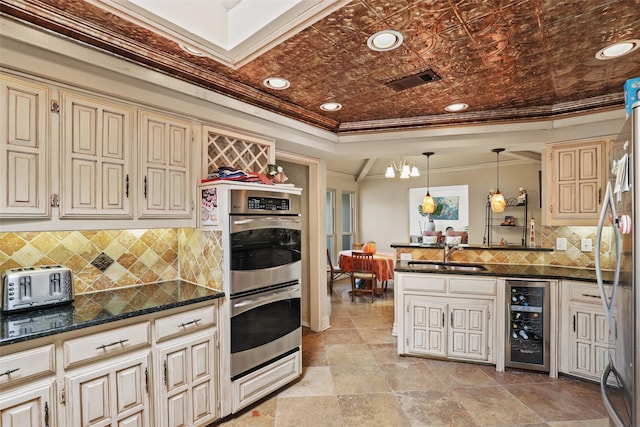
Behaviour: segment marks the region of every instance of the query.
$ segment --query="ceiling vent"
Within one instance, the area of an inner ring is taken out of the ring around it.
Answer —
[[[398,92],[419,86],[428,83],[440,80],[440,77],[436,73],[431,70],[427,70],[410,76],[405,77],[386,83],[387,86]]]

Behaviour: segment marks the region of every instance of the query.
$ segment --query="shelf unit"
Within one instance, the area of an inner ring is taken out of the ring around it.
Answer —
[[[500,213],[492,212],[490,198],[489,196],[486,205],[485,230],[483,240],[483,244],[489,246],[497,246],[501,239],[505,239],[508,245],[514,245],[514,239],[520,239],[520,246],[527,246],[528,226],[528,199],[525,193],[524,200],[516,198],[507,198],[504,212]],[[514,218],[514,225],[506,225],[506,216],[510,216]]]

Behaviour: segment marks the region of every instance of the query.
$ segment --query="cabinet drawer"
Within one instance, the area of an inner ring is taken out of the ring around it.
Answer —
[[[403,278],[403,290],[408,291],[435,292],[444,293],[446,290],[446,278],[438,276],[434,277],[428,274],[423,274],[416,276],[407,276]]]
[[[53,344],[14,353],[0,357],[0,386],[4,387],[28,380],[40,375],[55,373],[55,349]]]
[[[150,326],[149,322],[145,322],[136,324],[68,340],[63,342],[63,355],[65,368],[82,362],[99,359],[122,353],[132,349],[150,345],[151,341],[150,332]]]
[[[300,376],[301,372],[301,351],[298,351],[271,364],[234,381],[233,384],[233,411],[234,413],[240,409],[256,401]]]
[[[205,327],[215,326],[216,322],[215,317],[216,312],[214,306],[208,306],[164,317],[155,321],[155,325],[156,341],[158,341]]]
[[[602,304],[602,301],[597,283],[591,284],[570,284],[569,297],[571,301],[588,303],[595,304]],[[605,290],[607,295],[611,295],[611,285],[605,285]]]
[[[489,295],[496,296],[496,279],[477,279],[451,278],[449,281],[449,289],[450,293],[474,294],[483,295]]]

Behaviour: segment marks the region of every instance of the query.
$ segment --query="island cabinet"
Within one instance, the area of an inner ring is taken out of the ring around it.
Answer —
[[[561,295],[561,317],[563,338],[560,343],[560,371],[577,377],[599,381],[608,361],[609,355],[614,356],[614,349],[613,338],[607,325],[607,320],[597,283],[563,281]],[[606,291],[610,293],[610,286],[605,286]]]
[[[0,347],[0,421],[6,427],[107,426],[149,427],[154,426],[206,426],[219,417],[218,344],[218,314],[217,301],[209,301],[163,311]]]
[[[414,273],[396,273],[399,302],[396,315],[398,320],[398,354],[432,356],[455,359],[495,363],[494,337],[496,329],[495,316],[497,282],[496,278],[477,278],[470,276],[441,275]]]

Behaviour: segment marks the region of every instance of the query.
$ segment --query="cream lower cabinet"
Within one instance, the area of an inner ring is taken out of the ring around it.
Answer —
[[[39,381],[29,385],[10,393],[0,393],[0,424],[4,427],[41,427],[43,426],[52,427],[56,426],[55,419],[56,414],[55,409],[55,379],[51,378],[43,381]]]
[[[137,427],[150,426],[149,371],[151,354],[150,349],[114,358],[65,375],[67,425],[80,427],[99,426],[118,426]]]
[[[614,356],[614,349],[613,338],[610,333],[606,317],[599,293],[597,284],[593,283],[562,281],[562,310],[563,340],[561,344],[561,371],[579,377],[599,381],[608,361],[609,355]]]
[[[155,371],[159,373],[155,381],[154,393],[156,393],[156,425],[166,427],[191,426],[204,426],[216,419],[219,413],[218,402],[218,388],[217,374],[218,368],[217,347],[218,338],[214,313],[213,308],[208,307],[202,309],[170,316],[156,322],[157,340],[169,339],[158,344],[155,351]]]
[[[426,355],[456,359],[494,362],[493,339],[495,328],[492,314],[495,306],[496,280],[466,276],[419,274],[397,274],[399,287],[398,292],[402,307],[398,307],[396,313],[400,317],[399,354]]]
[[[0,347],[0,425],[10,427],[106,427],[206,426],[220,416],[220,396],[218,374],[219,361],[217,301],[176,308],[139,317]]]
[[[39,427],[44,426],[53,427],[57,425],[56,420],[57,415],[55,393],[55,347],[51,344],[41,346],[0,356],[0,425],[7,427]]]

